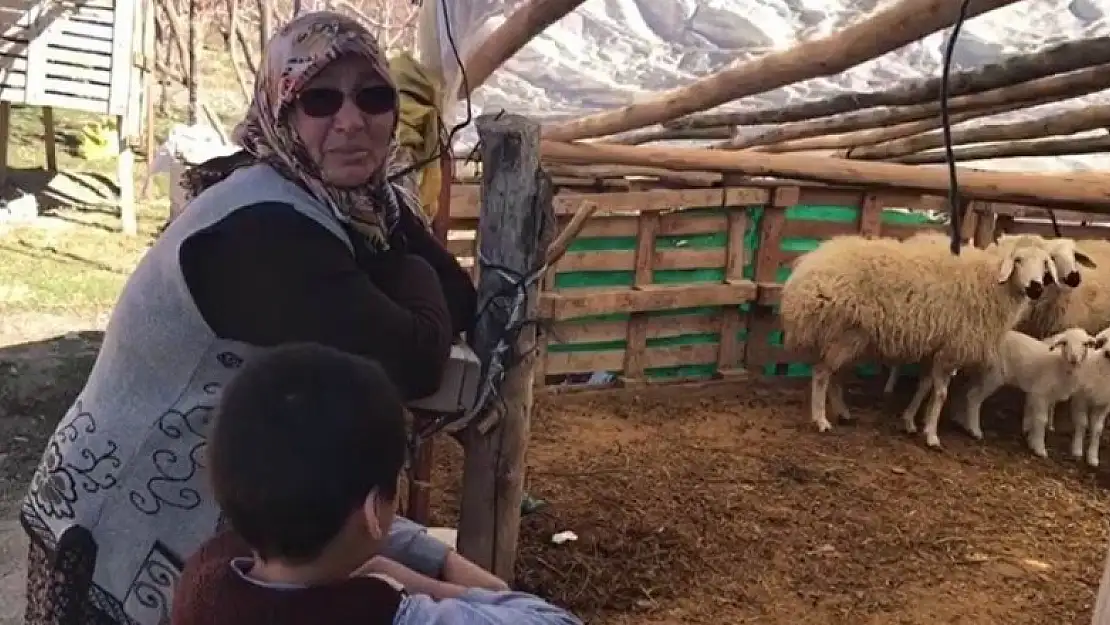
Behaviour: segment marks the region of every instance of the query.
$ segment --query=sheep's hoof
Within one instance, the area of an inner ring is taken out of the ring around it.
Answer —
[[[908,434],[917,434],[917,428],[915,422],[911,419],[903,419],[903,430]]]
[[[976,440],[983,440],[984,436],[983,432],[979,429],[974,429],[965,427],[965,431],[973,438]]]
[[[822,419],[815,422],[818,432],[824,433],[830,431],[832,428],[832,424],[826,419]]]
[[[1100,463],[1099,458],[1097,457],[1088,457],[1086,460],[1087,465],[1092,468],[1098,468]]]
[[[1044,449],[1031,449],[1032,453],[1036,456],[1043,459],[1047,459],[1048,457],[1047,451]]]
[[[926,434],[926,445],[931,449],[938,450],[942,450],[941,443],[939,437],[935,434]]]

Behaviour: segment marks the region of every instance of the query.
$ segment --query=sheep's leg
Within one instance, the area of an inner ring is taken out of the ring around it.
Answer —
[[[1100,446],[1103,430],[1108,414],[1110,414],[1110,406],[1100,406],[1095,409],[1095,413],[1090,422],[1089,436],[1086,457],[1087,464],[1091,467],[1099,467]]]
[[[830,383],[829,406],[839,421],[847,423],[854,421],[854,417],[851,415],[844,398],[844,385],[840,375],[832,376]]]
[[[932,391],[932,397],[925,416],[924,431],[926,438],[926,444],[931,448],[940,448],[941,444],[937,433],[941,411],[948,394],[948,387],[956,369],[935,362],[930,368],[928,377],[931,381]]]
[[[983,402],[1000,388],[1003,384],[1002,376],[995,369],[988,369],[972,378],[971,382],[966,394],[966,404],[965,409],[958,422],[975,439],[982,441],[983,435],[981,428],[981,407]]]
[[[1070,404],[1070,412],[1073,430],[1071,444],[1071,454],[1075,459],[1079,459],[1083,458],[1084,452],[1084,441],[1089,421],[1088,411],[1089,407],[1086,401],[1077,397],[1072,397]]]
[[[909,404],[904,410],[902,416],[905,431],[910,434],[916,433],[916,428],[915,419],[926,396],[932,388],[932,381],[929,376],[923,375],[919,377],[917,389]]]
[[[892,394],[897,381],[899,373],[899,367],[895,365],[890,367],[887,380],[883,390],[883,394]]]
[[[811,417],[819,432],[825,432],[833,428],[826,415],[826,408],[830,382],[834,372],[825,363],[818,363],[813,366],[811,381]]]
[[[1025,418],[1029,419],[1031,426],[1026,435],[1027,445],[1036,456],[1043,458],[1048,456],[1045,444],[1045,434],[1047,425],[1049,404],[1043,398],[1027,394],[1024,409]]]

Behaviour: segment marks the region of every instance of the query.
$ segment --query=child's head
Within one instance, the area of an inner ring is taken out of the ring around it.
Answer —
[[[259,559],[294,565],[312,563],[324,557],[343,560],[332,564],[358,566],[374,555],[393,518],[397,484],[406,451],[405,414],[401,398],[382,368],[375,362],[316,344],[297,344],[278,347],[246,365],[225,390],[211,434],[208,456],[215,496],[233,528],[255,550]]]

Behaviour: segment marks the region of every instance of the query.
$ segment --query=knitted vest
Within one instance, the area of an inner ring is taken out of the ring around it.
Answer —
[[[354,577],[332,585],[290,589],[275,589],[252,583],[233,570],[231,563],[233,557],[249,555],[249,550],[239,538],[230,532],[224,532],[208,542],[188,560],[174,599],[171,625],[392,625],[404,593],[383,580],[370,577]]]
[[[86,385],[52,435],[31,484],[23,510],[39,540],[52,544],[68,526],[78,525],[90,530],[99,550],[90,595],[93,605],[123,623],[154,625],[167,621],[174,589],[185,559],[215,532],[219,510],[205,483],[204,454],[209,423],[224,386],[245,362],[257,356],[263,348],[217,337],[201,316],[187,288],[178,258],[183,241],[245,206],[266,201],[287,202],[351,246],[350,241],[330,209],[266,165],[244,167],[196,197],[147,252],[127,281],[112,313],[101,348]]]

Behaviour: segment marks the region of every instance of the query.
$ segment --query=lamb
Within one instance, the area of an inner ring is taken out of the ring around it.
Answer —
[[[1078,373],[1079,385],[1071,400],[1070,410],[1073,428],[1071,446],[1071,455],[1077,459],[1084,458],[1089,467],[1098,467],[1101,438],[1107,416],[1110,412],[1110,387],[1106,382],[1110,377],[1110,346],[1107,346],[1107,337],[1110,333],[1109,328],[1094,337],[1093,348]],[[1083,442],[1087,438],[1085,451]]]
[[[923,431],[929,447],[940,447],[937,426],[951,376],[957,367],[993,362],[1004,332],[1012,328],[1026,311],[1030,301],[1044,292],[1044,274],[1050,271],[1052,261],[1045,251],[1030,245],[995,254],[969,248],[958,257],[937,245],[908,246],[889,239],[868,239],[857,236],[833,237],[802,259],[782,288],[780,311],[786,348],[817,355],[812,377],[811,417],[820,432],[832,429],[825,412],[832,377],[849,365],[868,358],[890,363],[930,362],[927,382],[932,388],[932,399]],[[906,431],[915,432],[914,416],[930,387],[925,385],[903,415]]]
[[[983,401],[1004,385],[1016,386],[1026,393],[1023,422],[1027,443],[1035,455],[1046,458],[1045,429],[1056,403],[1068,400],[1079,387],[1079,373],[1094,339],[1082,328],[1072,328],[1042,340],[1014,330],[1005,333],[996,359],[987,366],[974,371],[967,393],[965,410],[961,419],[963,427],[975,438],[981,440],[983,436],[980,423],[980,412]]]

